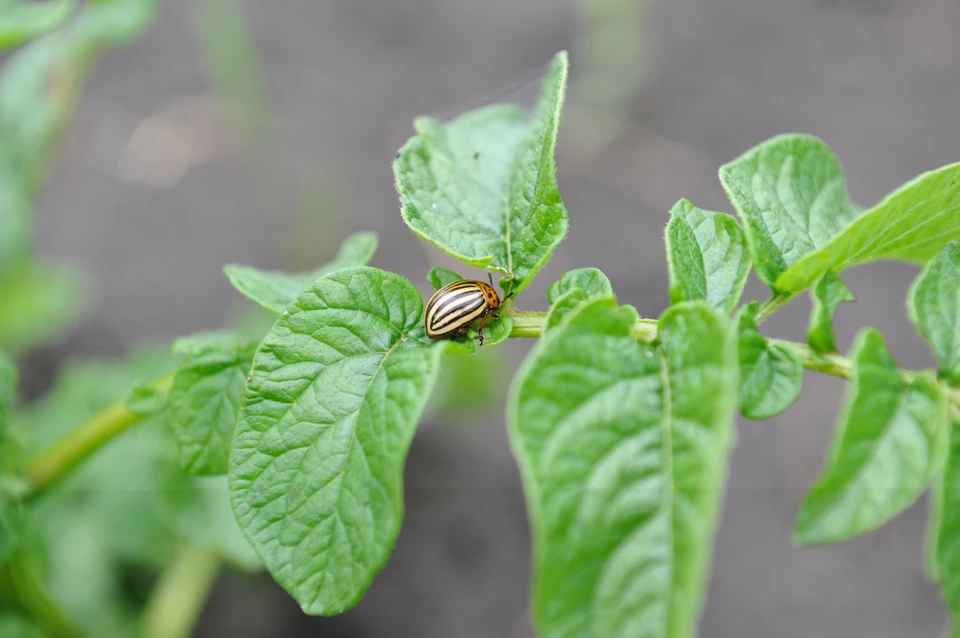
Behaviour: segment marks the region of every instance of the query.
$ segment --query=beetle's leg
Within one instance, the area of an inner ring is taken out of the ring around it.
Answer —
[[[489,315],[489,311],[486,311],[483,316],[480,325],[478,329],[479,345],[482,346],[484,341],[483,334],[483,328],[485,324],[486,320]]]

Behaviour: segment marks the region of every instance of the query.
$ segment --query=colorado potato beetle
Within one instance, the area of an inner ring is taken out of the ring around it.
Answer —
[[[483,345],[483,329],[488,315],[492,314],[494,319],[498,319],[501,300],[493,286],[479,280],[459,280],[442,287],[436,291],[427,303],[424,315],[426,333],[431,339],[455,338],[464,334],[475,321],[482,320],[478,329],[479,345]]]

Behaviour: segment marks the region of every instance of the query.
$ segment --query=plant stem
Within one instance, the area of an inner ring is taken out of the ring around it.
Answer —
[[[509,336],[511,338],[536,338],[540,336],[542,331],[542,327],[548,313],[535,311],[531,312],[515,311],[510,315],[514,320],[513,328]]]
[[[852,379],[854,367],[850,359],[836,353],[820,354],[812,350],[807,344],[779,339],[768,339],[769,344],[775,344],[790,348],[798,355],[804,368],[830,375],[847,379]],[[509,337],[514,338],[535,338],[541,335],[543,325],[547,312],[519,312],[514,314],[514,328]],[[652,319],[640,319],[634,327],[633,337],[645,343],[652,343],[657,337],[657,321]],[[767,316],[786,303],[790,298],[774,296],[763,305],[768,308]],[[960,407],[960,389],[948,389],[948,399],[954,405]],[[904,377],[913,378],[918,373],[911,371],[903,371]]]
[[[795,351],[805,368],[834,376],[849,379],[853,377],[853,365],[849,359],[839,354],[819,354],[812,350],[808,345],[790,341],[775,339],[768,339],[770,343],[788,347]]]
[[[26,498],[33,498],[47,490],[65,477],[73,468],[116,436],[141,420],[142,416],[128,410],[123,402],[117,402],[94,415],[50,448],[29,462],[24,469],[24,476],[29,486]],[[171,387],[174,374],[168,374],[149,385],[156,391],[166,393]]]
[[[779,309],[788,303],[794,297],[790,295],[783,295],[775,294],[775,295],[766,300],[759,308],[755,318],[757,324],[761,323]]]
[[[15,596],[26,613],[31,617],[53,638],[75,638],[80,636],[80,632],[65,615],[43,581],[41,567],[36,558],[20,552],[14,555],[6,566]]]
[[[143,638],[190,638],[220,569],[220,559],[214,552],[190,547],[183,547],[170,565],[162,573],[147,601],[143,616]]]

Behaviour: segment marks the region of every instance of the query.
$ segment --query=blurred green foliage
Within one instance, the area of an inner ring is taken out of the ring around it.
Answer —
[[[144,31],[156,12],[157,0],[91,0],[76,13],[73,1],[41,4],[7,0],[0,2],[0,46],[8,47],[41,35],[9,56],[0,75],[0,300],[0,347],[17,354],[48,342],[80,315],[91,291],[75,271],[46,263],[32,252],[31,230],[36,194],[54,156],[55,144],[63,131],[97,55],[106,48],[128,42]]]

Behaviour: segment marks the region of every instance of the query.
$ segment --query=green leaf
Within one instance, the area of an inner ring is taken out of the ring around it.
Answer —
[[[230,330],[221,330],[196,333],[175,339],[171,347],[171,353],[181,355],[195,355],[203,353],[209,350],[218,350],[236,348],[241,346],[245,343],[245,339],[238,331]],[[270,325],[274,322],[275,316],[269,313]]]
[[[931,509],[936,515],[931,517],[931,526],[928,537],[932,542],[930,546],[930,554],[933,558],[932,565],[940,585],[941,593],[952,613],[955,625],[960,615],[960,424],[955,417],[951,417],[948,427],[949,451],[943,471],[938,477],[931,493]]]
[[[160,391],[148,384],[142,383],[137,383],[132,388],[125,401],[125,407],[131,412],[140,416],[146,416],[158,413],[164,410],[167,405],[167,398],[166,393]]]
[[[560,324],[563,318],[582,303],[591,297],[588,293],[579,288],[573,288],[562,295],[553,302],[547,315],[543,328],[544,333]]]
[[[308,615],[338,614],[356,604],[389,556],[402,519],[402,468],[416,425],[435,380],[444,345],[433,346],[409,335],[422,330],[423,301],[414,287],[403,277],[372,268],[360,267],[341,270],[316,281],[293,302],[260,345],[245,392],[230,461],[229,481],[232,506],[242,529],[275,580],[293,596]]]
[[[87,294],[89,287],[86,281],[73,271],[52,267],[31,261],[23,263],[0,274],[0,336],[0,348],[15,354],[22,353],[56,339],[75,321],[88,304]]]
[[[730,314],[736,306],[745,285],[750,266],[750,262],[745,235],[735,218],[727,214],[701,210],[683,198],[670,211],[671,217],[666,230],[667,255],[670,277],[670,297],[672,303],[697,300],[706,300],[726,314]]]
[[[836,427],[832,448],[823,476],[807,495],[799,511],[795,526],[795,541],[804,545],[842,541],[876,529],[913,503],[929,484],[946,449],[946,397],[932,377],[919,375],[909,382],[888,352],[882,335],[873,328],[865,328],[858,336],[852,354],[854,371],[844,411]]]
[[[73,13],[76,4],[71,0],[52,0],[41,3],[18,0],[6,0],[0,4],[0,50],[15,47],[57,28],[66,22]]]
[[[659,319],[659,336],[667,377],[674,491],[672,508],[673,568],[669,630],[665,636],[694,636],[708,574],[712,542],[726,478],[726,468],[733,439],[739,386],[736,329],[712,308],[702,303],[688,302],[667,309]]]
[[[839,277],[830,270],[824,274],[811,291],[812,310],[808,327],[808,343],[815,352],[824,353],[837,351],[837,344],[833,323],[834,316],[839,304],[845,301],[853,302],[855,298]]]
[[[244,344],[212,342],[207,348],[191,352],[177,370],[169,396],[173,418],[172,423],[180,454],[181,465],[186,472],[199,475],[222,474],[227,471],[228,460],[240,406],[240,400],[258,342]]]
[[[926,267],[911,287],[907,306],[911,320],[930,345],[940,364],[940,374],[955,383],[960,381],[960,243],[950,242]]]
[[[613,296],[593,298],[579,306],[537,344],[513,382],[508,417],[511,440],[523,477],[533,535],[535,563],[533,616],[543,638],[688,638],[695,635],[708,568],[711,542],[721,498],[736,406],[737,371],[735,339],[725,319],[705,303],[685,303],[668,309],[661,318],[661,352],[632,338],[636,312],[617,307]]]
[[[159,566],[169,558],[176,540],[160,515],[156,498],[161,477],[180,472],[172,439],[165,430],[164,412],[149,416],[122,436],[116,437],[74,471],[57,490],[49,494],[39,503],[45,509],[40,520],[44,535],[52,540],[75,523],[72,513],[90,520],[96,534],[103,534],[96,544],[117,560]],[[29,435],[31,455],[49,447],[84,420],[112,403],[127,398],[132,380],[157,377],[173,368],[172,357],[164,352],[144,351],[133,355],[124,361],[76,361],[65,364],[52,390],[40,400],[17,411],[15,425]]]
[[[0,612],[0,636],[4,636],[4,638],[45,638],[44,632],[36,625],[24,618]]]
[[[569,271],[562,276],[558,281],[550,285],[548,292],[548,300],[551,306],[544,324],[544,332],[558,325],[565,315],[589,298],[596,296],[609,296],[612,292],[612,287],[609,280],[603,272],[595,268],[582,268]]]
[[[183,474],[167,418],[168,410],[149,416],[91,456],[58,488],[30,506],[28,522],[38,530],[35,535],[49,551],[49,582],[52,593],[89,636],[126,638],[138,634],[131,624],[141,610],[131,604],[128,579],[132,567],[137,573],[149,573],[166,565],[184,542],[212,549],[231,562],[249,568],[257,563],[229,508],[224,477],[200,479]],[[17,411],[14,425],[31,436],[31,453],[44,449],[76,427],[84,418],[125,397],[132,379],[158,377],[176,367],[176,359],[162,349],[138,352],[122,361],[75,361],[66,363],[52,391],[38,401]]]
[[[438,267],[433,267],[428,275],[428,280],[434,288],[436,291],[449,284],[463,279],[463,277],[454,272],[444,268]]]
[[[609,295],[612,291],[612,287],[606,275],[598,269],[590,267],[577,269],[566,272],[558,281],[550,285],[548,292],[548,300],[551,305],[555,304],[562,296],[575,289],[580,289],[589,296],[596,295]]]
[[[224,560],[238,568],[247,571],[256,571],[262,568],[262,564],[253,549],[240,530],[233,514],[230,504],[226,477],[188,477],[180,474],[172,480],[172,485],[180,489],[167,489],[160,495],[166,499],[164,505],[170,509],[168,516],[172,521],[178,537],[194,548],[212,550]]]
[[[26,530],[26,526],[21,502],[17,497],[4,483],[0,483],[0,568],[6,563],[20,545]]]
[[[417,235],[470,265],[506,273],[510,290],[518,293],[529,283],[565,236],[569,222],[556,185],[554,153],[567,74],[567,53],[561,52],[554,57],[542,86],[539,102],[529,122],[520,108],[498,105],[475,110],[445,124],[423,117],[414,122],[418,133],[403,146],[393,164],[404,220]]]
[[[754,317],[758,308],[757,302],[753,302],[740,311],[737,319],[739,336],[738,345],[740,369],[740,410],[745,417],[756,420],[769,419],[787,410],[799,397],[803,383],[803,370],[802,363],[794,349],[783,344],[771,343],[759,332]]]
[[[93,60],[93,52],[76,37],[73,28],[67,28],[36,40],[14,53],[6,63],[0,81],[0,138],[3,142],[4,159],[0,167],[5,174],[0,182],[31,194],[52,157],[53,145],[63,129]]]
[[[931,582],[939,582],[940,578],[938,565],[939,537],[943,516],[944,475],[950,469],[948,464],[944,469],[935,476],[931,483],[928,499],[928,511],[924,542],[924,573]],[[950,438],[948,456],[952,453],[953,437],[952,433],[948,433]],[[950,429],[955,427],[952,419],[951,420]],[[951,463],[947,458],[946,463]]]
[[[855,213],[847,193],[841,165],[829,147],[813,136],[792,134],[775,137],[753,148],[734,161],[721,167],[720,178],[730,200],[743,220],[754,266],[761,280],[773,287],[781,289],[778,277],[805,256],[824,246],[848,223],[854,219]]]
[[[267,309],[279,314],[283,312],[286,306],[311,285],[315,280],[344,268],[366,265],[373,256],[377,246],[377,236],[373,233],[362,232],[351,235],[344,240],[338,253],[333,261],[312,271],[300,273],[289,273],[277,271],[264,271],[252,267],[229,264],[224,267],[224,271],[231,283],[238,291]]]
[[[878,260],[901,260],[921,264],[925,263],[951,241],[960,239],[960,164],[952,164],[921,175],[899,188],[847,226],[831,241],[793,265],[776,280],[776,289],[790,293],[806,289],[828,270],[839,273],[852,266]]]
[[[11,358],[0,349],[0,442],[2,442],[6,435],[8,419],[13,406],[18,382],[18,374],[17,367]]]
[[[94,0],[88,3],[76,26],[76,35],[85,45],[93,48],[126,44],[137,38],[148,28],[155,18],[159,4],[157,0]]]

